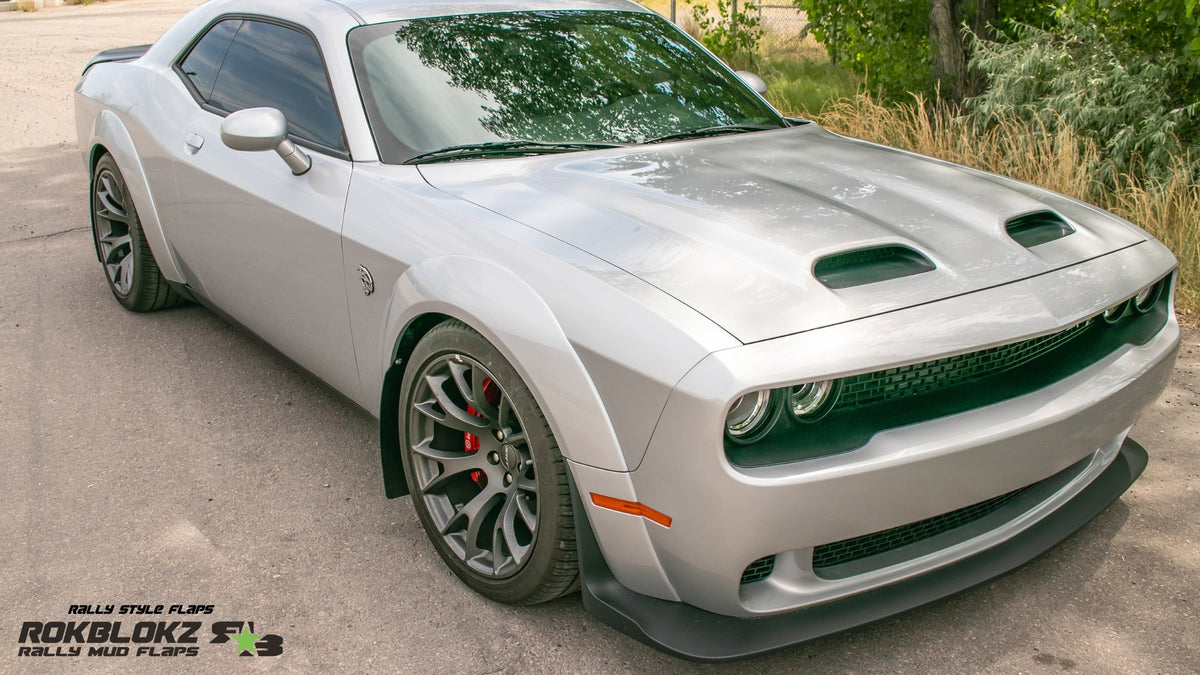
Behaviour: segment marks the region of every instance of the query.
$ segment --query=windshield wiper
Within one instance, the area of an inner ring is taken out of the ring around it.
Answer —
[[[749,132],[783,128],[776,125],[754,124],[727,124],[700,128],[687,131],[673,133],[645,140],[646,144],[660,143],[670,141],[713,136],[725,134]]]
[[[526,140],[484,142],[450,146],[420,154],[407,160],[404,164],[418,164],[463,159],[502,156],[518,156],[555,153],[618,147],[621,144],[593,142],[549,142]]]

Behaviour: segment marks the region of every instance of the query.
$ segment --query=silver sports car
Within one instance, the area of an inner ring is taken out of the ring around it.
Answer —
[[[811,122],[783,117],[760,97],[761,80],[733,72],[670,23],[627,0],[210,0],[151,45],[102,52],[90,63],[75,92],[79,145],[89,176],[95,249],[117,302],[136,312],[197,300],[254,333],[378,418],[385,494],[409,495],[434,548],[465,584],[498,601],[528,605],[581,589],[587,610],[649,644],[694,659],[726,659],[785,646],[905,610],[1010,571],[1054,545],[1116,499],[1143,470],[1148,456],[1126,433],[1169,379],[1180,337],[1172,306],[1174,257],[1138,227],[1093,207],[1011,180],[830,133]]]

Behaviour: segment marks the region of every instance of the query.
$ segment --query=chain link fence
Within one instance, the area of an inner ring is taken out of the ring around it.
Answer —
[[[807,35],[808,20],[805,12],[790,4],[765,4],[760,6],[761,25],[765,34],[782,38],[790,38],[801,39]]]
[[[802,40],[807,34],[808,23],[806,13],[792,4],[783,4],[780,0],[776,0],[776,4],[759,4],[758,10],[764,35],[779,39],[793,39]],[[690,33],[697,34],[698,30],[692,12],[691,4],[685,0],[674,2],[646,2],[645,4],[670,19]]]

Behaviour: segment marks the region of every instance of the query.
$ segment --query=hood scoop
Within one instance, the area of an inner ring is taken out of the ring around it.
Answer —
[[[818,260],[814,268],[814,276],[827,287],[835,290],[885,281],[932,271],[936,267],[928,258],[907,247],[893,245],[860,249],[824,257]]]
[[[1057,214],[1049,211],[1038,211],[1013,218],[1006,222],[1006,231],[1011,238],[1026,248],[1032,248],[1067,236],[1075,232],[1075,229]]]

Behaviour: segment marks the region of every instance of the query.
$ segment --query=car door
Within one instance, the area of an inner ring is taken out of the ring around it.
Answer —
[[[179,60],[175,69],[197,99],[194,113],[185,123],[171,158],[178,191],[177,217],[169,234],[188,281],[217,307],[346,395],[357,398],[359,384],[348,317],[340,238],[343,213],[352,167],[321,52],[314,38],[298,27],[260,20],[229,18],[215,23]],[[275,152],[246,152],[229,149],[221,142],[220,125],[227,114],[255,106],[281,109],[288,121],[289,137],[313,159],[310,171],[296,177]]]

